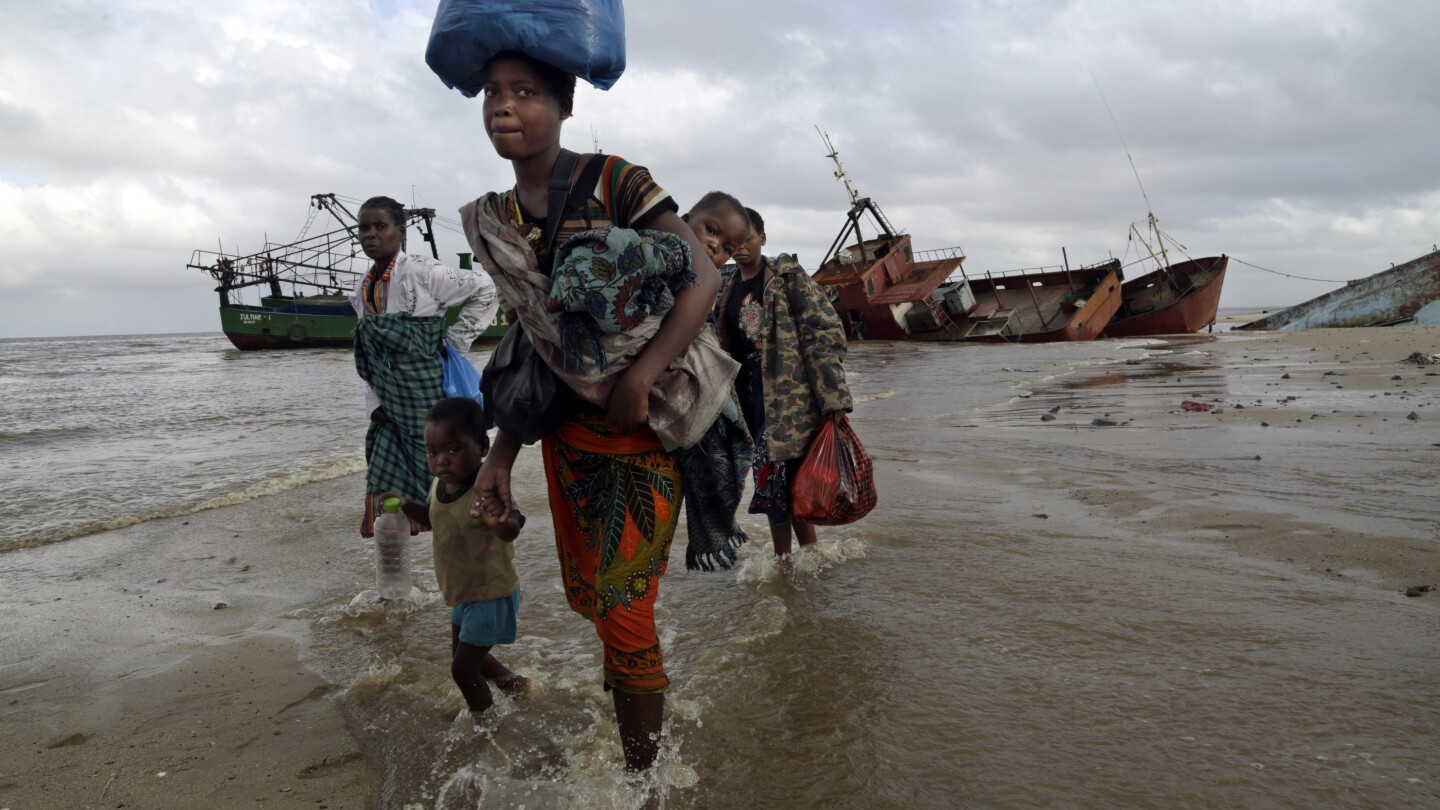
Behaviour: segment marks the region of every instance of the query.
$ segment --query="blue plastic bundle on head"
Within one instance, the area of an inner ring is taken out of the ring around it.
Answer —
[[[505,51],[519,51],[587,81],[599,89],[608,90],[621,75],[625,66],[624,18],[621,0],[440,0],[426,52],[426,62],[446,85],[472,98],[482,90],[482,71],[493,55]]]

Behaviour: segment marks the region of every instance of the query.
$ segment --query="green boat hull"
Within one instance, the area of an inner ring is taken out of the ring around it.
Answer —
[[[221,329],[233,345],[242,350],[262,350],[316,348],[349,348],[353,346],[353,334],[358,319],[347,305],[343,313],[329,314],[285,312],[282,308],[239,305],[220,307]],[[505,333],[509,325],[497,323],[486,330],[474,343],[479,344],[497,342]],[[446,327],[453,325],[458,318],[460,308],[453,308],[446,313]]]

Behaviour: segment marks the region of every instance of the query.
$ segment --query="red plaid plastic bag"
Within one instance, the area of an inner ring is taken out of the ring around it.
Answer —
[[[870,512],[877,502],[872,462],[844,415],[840,414],[836,418],[827,419],[812,442],[792,484],[792,513],[797,520],[819,525],[840,525],[855,522]]]

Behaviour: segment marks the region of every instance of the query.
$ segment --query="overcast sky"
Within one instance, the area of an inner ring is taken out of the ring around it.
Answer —
[[[1074,265],[1136,254],[1126,234],[1147,208],[1096,82],[1109,103],[1162,228],[1198,257],[1222,253],[1279,273],[1344,282],[1428,253],[1440,239],[1440,87],[1433,55],[1440,5],[1432,0],[1162,0],[1158,2],[999,0],[989,2],[734,0],[718,3],[634,0],[626,4],[629,68],[609,93],[582,87],[562,141],[575,151],[590,151],[593,131],[602,150],[647,166],[683,207],[711,188],[730,191],[766,216],[771,252],[796,252],[814,270],[839,229],[848,203],[814,127],[830,132],[852,181],[923,249],[963,246],[969,271],[1059,264],[1063,247]],[[256,250],[299,232],[315,192],[362,198],[382,193],[435,208],[444,216],[484,191],[509,187],[514,177],[483,137],[480,104],[444,87],[422,60],[435,1],[0,0],[5,46],[0,52],[0,337],[207,331],[219,329],[212,279],[185,266],[195,249]],[[1288,278],[1232,262],[1221,306],[1256,307],[1294,304],[1341,285]],[[442,260],[467,248],[458,233],[441,229]]]

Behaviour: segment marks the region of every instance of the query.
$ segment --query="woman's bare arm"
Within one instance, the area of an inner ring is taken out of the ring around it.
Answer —
[[[692,267],[697,279],[697,284],[680,291],[675,297],[675,303],[662,322],[660,329],[614,385],[608,402],[607,421],[612,428],[624,431],[634,430],[644,425],[648,418],[648,395],[657,378],[691,342],[705,325],[720,288],[719,273],[689,226],[674,213],[667,211],[653,219],[646,227],[671,233],[685,239],[691,248]]]

